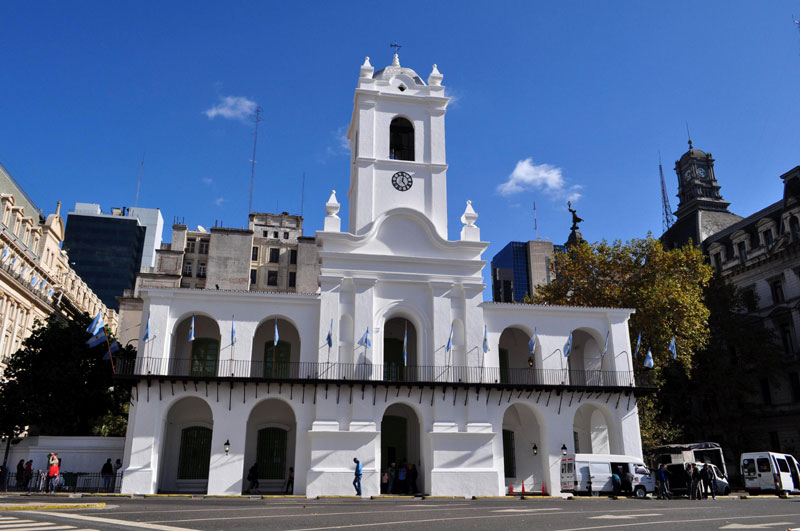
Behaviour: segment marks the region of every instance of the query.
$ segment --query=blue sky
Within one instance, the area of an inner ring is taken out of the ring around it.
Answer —
[[[747,216],[781,197],[780,175],[800,163],[800,35],[791,15],[800,16],[800,1],[640,2],[406,2],[20,2],[2,7],[0,106],[0,161],[46,214],[60,201],[70,210],[76,201],[99,202],[104,210],[134,203],[140,162],[145,159],[140,206],[161,208],[167,229],[177,216],[191,226],[246,226],[253,125],[235,115],[253,102],[265,108],[258,141],[254,210],[301,212],[301,175],[306,174],[304,215],[307,235],[321,228],[329,190],[338,189],[346,219],[349,156],[340,139],[348,124],[360,64],[367,54],[377,69],[391,62],[390,41],[399,40],[401,63],[426,77],[436,62],[452,100],[446,116],[450,239],[457,238],[465,200],[472,199],[484,240],[491,241],[487,261],[508,241],[534,239],[531,203],[537,203],[540,236],[563,244],[571,223],[565,200],[575,197],[585,239],[628,239],[662,231],[658,155],[661,151],[673,211],[677,206],[674,163],[686,149],[686,121],[697,148],[712,152],[723,194],[734,212]],[[208,113],[222,104],[228,113]]]

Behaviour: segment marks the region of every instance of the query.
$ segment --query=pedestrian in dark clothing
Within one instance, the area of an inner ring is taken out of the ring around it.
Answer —
[[[702,485],[702,498],[708,498],[710,490],[711,476],[713,473],[708,464],[706,463],[700,472]]]
[[[247,492],[250,493],[257,492],[259,487],[258,476],[258,464],[257,462],[252,465],[248,471],[247,479],[249,482]]]
[[[613,496],[618,497],[621,491],[622,483],[620,476],[616,472],[613,473],[611,478],[612,480]]]
[[[285,494],[293,494],[294,482],[294,471],[293,467],[290,467],[289,469],[287,482],[285,492]]]
[[[409,465],[409,482],[411,487],[410,492],[412,494],[416,494],[419,492],[417,487],[418,471],[415,465],[413,463]]]
[[[396,489],[399,494],[407,494],[407,467],[404,461],[398,469],[397,474],[397,480],[396,478],[397,485]]]
[[[22,459],[18,463],[16,469],[16,486],[18,489],[22,489],[24,485],[25,466],[24,464],[26,460]]]
[[[103,488],[104,492],[109,492],[113,475],[113,467],[110,457],[106,462],[101,469],[101,474],[103,481]]]
[[[691,466],[691,481],[690,485],[691,490],[690,499],[694,499],[697,500],[702,499],[701,484],[701,476],[700,472],[694,462]]]
[[[387,494],[394,494],[396,489],[395,484],[397,470],[396,469],[396,463],[391,463],[388,472],[388,481]]]
[[[361,481],[363,473],[363,468],[361,463],[358,458],[354,458],[353,461],[356,465],[355,467],[353,485],[356,491],[356,496],[362,496]]]
[[[31,489],[31,483],[33,475],[32,465],[33,461],[32,460],[28,460],[25,466],[24,475],[24,481],[23,485],[29,493]]]
[[[671,494],[669,490],[669,484],[668,477],[670,473],[668,471],[665,464],[661,464],[657,471],[657,476],[659,484],[659,497],[662,499],[671,499]]]

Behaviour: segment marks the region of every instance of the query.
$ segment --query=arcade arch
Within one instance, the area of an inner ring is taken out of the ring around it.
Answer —
[[[210,407],[202,398],[188,397],[176,401],[170,408],[166,417],[163,448],[161,455],[161,470],[158,491],[169,493],[198,493],[207,492],[213,425],[213,415]]]
[[[216,376],[218,372],[221,342],[221,336],[219,326],[216,320],[207,315],[201,314],[194,314],[185,317],[179,321],[174,331],[172,340],[173,346],[173,355],[171,361],[170,374],[194,376]],[[194,320],[193,333],[192,335],[192,324]]]
[[[383,354],[384,370],[383,379],[389,381],[416,381],[419,377],[419,362],[417,352],[418,339],[416,327],[412,321],[401,316],[388,319],[383,328]]]
[[[251,363],[251,376],[261,378],[297,378],[299,374],[299,368],[301,341],[298,331],[294,324],[285,318],[272,316],[260,323],[255,332],[252,345]],[[276,327],[277,329],[277,343],[276,340]]]
[[[540,490],[544,479],[543,464],[547,465],[548,454],[545,424],[540,421],[540,416],[532,406],[520,403],[508,407],[503,415],[502,434],[503,464],[506,488],[513,483],[515,489],[520,489],[523,482],[528,491]]]
[[[291,493],[287,482],[290,476],[290,468],[294,469],[297,427],[295,414],[290,405],[281,399],[271,398],[259,402],[251,411],[247,423],[243,490],[248,489],[249,483],[246,479],[250,468],[255,464],[257,468],[260,493]]]
[[[391,493],[398,494],[414,494],[418,492],[425,492],[424,467],[421,439],[423,431],[421,419],[413,408],[405,404],[396,403],[389,406],[385,411],[381,420],[380,437],[381,450],[380,459],[380,473],[388,472],[393,463],[397,466]],[[400,480],[399,468],[407,465],[405,480]],[[414,473],[411,468],[416,471],[416,482]]]
[[[542,369],[542,361],[541,346],[537,340],[533,355],[530,354],[530,347],[529,343],[532,337],[529,331],[517,326],[506,327],[501,334],[498,346],[498,351],[501,383],[524,384],[532,384],[547,383],[542,381],[542,372],[534,369]]]
[[[609,413],[599,405],[591,404],[583,404],[575,413],[573,424],[573,433],[575,453],[612,454],[622,453],[621,446],[615,422]]]

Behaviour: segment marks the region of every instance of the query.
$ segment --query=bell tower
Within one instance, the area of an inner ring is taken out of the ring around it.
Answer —
[[[688,142],[689,150],[676,162],[675,169],[678,179],[678,193],[679,203],[676,215],[679,219],[697,210],[728,212],[729,203],[724,201],[720,193],[720,186],[715,175],[714,160],[710,153],[706,153],[700,150],[694,149],[690,138]]]
[[[385,212],[399,207],[419,211],[429,218],[442,238],[447,238],[446,170],[444,117],[449,99],[444,96],[443,76],[434,64],[426,84],[414,70],[400,65],[399,56],[395,54],[392,64],[376,72],[367,57],[362,65],[354,100],[354,107],[347,135],[351,151],[351,167],[349,193],[349,233],[362,234],[368,225]]]

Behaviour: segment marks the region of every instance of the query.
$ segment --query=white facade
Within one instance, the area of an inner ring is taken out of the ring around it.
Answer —
[[[476,212],[467,204],[460,240],[447,241],[445,197],[444,118],[447,100],[435,65],[426,86],[413,70],[401,67],[396,56],[394,64],[375,74],[367,59],[362,67],[349,136],[353,150],[350,232],[342,232],[335,192],[327,202],[324,230],[316,233],[320,259],[319,293],[309,295],[217,290],[141,289],[151,332],[135,363],[117,366],[118,375],[137,379],[126,442],[123,493],[190,492],[241,494],[247,487],[248,468],[258,464],[261,491],[283,491],[290,466],[294,468],[294,493],[308,495],[353,494],[353,456],[363,462],[363,496],[380,494],[380,476],[392,461],[413,463],[419,471],[418,491],[436,495],[498,495],[525,482],[527,491],[558,488],[562,445],[570,452],[642,455],[627,323],[631,310],[483,303],[482,254],[489,244],[480,241]],[[562,354],[570,332],[574,341],[569,359]],[[535,328],[539,333],[532,356],[528,345]],[[368,329],[370,348],[357,343]],[[396,117],[404,117],[399,133],[394,127]],[[600,355],[608,333],[608,354]],[[188,339],[194,321],[194,342]],[[484,353],[484,328],[489,352]]]

